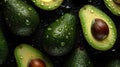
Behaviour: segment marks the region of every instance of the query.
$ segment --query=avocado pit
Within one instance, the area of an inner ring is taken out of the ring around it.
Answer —
[[[29,64],[28,67],[46,67],[45,63],[40,59],[32,59]]]
[[[120,0],[114,0],[112,1],[118,5],[120,5]]]
[[[96,40],[103,40],[107,37],[109,33],[109,29],[108,26],[104,20],[97,18],[93,21],[93,23],[91,27],[91,31],[93,36]]]

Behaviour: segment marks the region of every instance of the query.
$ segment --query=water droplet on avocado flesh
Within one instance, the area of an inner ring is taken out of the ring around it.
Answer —
[[[103,40],[107,37],[109,33],[109,29],[108,26],[104,20],[97,18],[92,22],[91,30],[93,37],[97,40]]]
[[[63,2],[63,0],[32,0],[35,5],[44,10],[48,10],[48,11],[57,9]]]

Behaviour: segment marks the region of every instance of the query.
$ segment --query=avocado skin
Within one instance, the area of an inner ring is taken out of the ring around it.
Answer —
[[[75,38],[76,24],[76,17],[73,15],[69,13],[67,13],[65,14],[58,19],[54,22],[52,23],[45,29],[43,37],[43,47],[48,54],[55,56],[60,56],[64,55],[69,52],[72,48],[74,44]]]
[[[6,58],[8,54],[8,46],[5,38],[2,30],[0,28],[0,65],[2,65],[6,59]]]
[[[46,67],[53,67],[53,64],[52,63],[47,56],[45,56],[42,52],[37,49],[33,47],[29,44],[21,44],[17,46],[14,50],[14,54],[16,61],[18,67],[28,67],[29,63],[32,59],[38,59],[42,60],[45,64]]]
[[[120,59],[114,59],[110,60],[106,66],[104,67],[120,67]]]
[[[3,8],[4,12],[3,10],[4,14],[4,17],[7,25],[14,34],[22,36],[28,36],[32,34],[37,26],[38,26],[39,22],[40,22],[39,17],[37,13],[34,8],[21,0],[4,0]]]
[[[84,49],[76,48],[72,54],[69,58],[67,63],[65,67],[93,67],[93,64],[91,62],[89,57]]]

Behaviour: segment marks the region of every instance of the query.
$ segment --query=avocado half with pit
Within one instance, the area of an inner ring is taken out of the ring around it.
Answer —
[[[32,0],[35,5],[44,10],[48,10],[48,11],[57,9],[61,4],[62,4],[63,0]]]
[[[81,23],[84,35],[88,43],[94,48],[98,50],[104,51],[108,50],[113,47],[113,46],[115,43],[117,37],[117,33],[115,25],[111,18],[108,16],[103,12],[97,8],[91,5],[86,5],[82,7],[79,12],[79,16]]]
[[[108,9],[115,15],[120,16],[120,0],[104,0],[104,2]]]
[[[51,62],[43,53],[38,50],[27,44],[22,44],[16,47],[14,52],[18,67],[53,67],[52,63]]]

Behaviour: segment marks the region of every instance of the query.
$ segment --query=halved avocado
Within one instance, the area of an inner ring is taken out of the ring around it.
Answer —
[[[108,50],[113,47],[114,44],[116,40],[117,34],[116,28],[114,23],[110,17],[108,16],[103,12],[95,7],[91,5],[85,5],[85,6],[81,8],[79,12],[79,16],[81,23],[84,35],[88,43],[94,48],[98,50],[104,51]]]
[[[104,2],[108,9],[115,15],[120,16],[120,0],[104,0]]]
[[[18,64],[18,67],[53,67],[53,66],[50,60],[44,55],[43,54],[43,53],[38,50],[27,44],[22,44],[16,47],[14,52],[17,64]]]
[[[60,6],[62,4],[63,0],[31,0],[33,1],[35,5],[44,10],[54,10]]]

